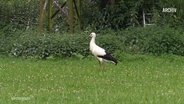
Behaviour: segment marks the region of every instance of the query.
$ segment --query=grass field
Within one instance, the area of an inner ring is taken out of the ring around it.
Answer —
[[[116,66],[110,63],[105,63],[105,68],[103,71],[99,70],[98,63],[93,57],[89,57],[84,59],[71,58],[59,59],[53,59],[43,60],[31,59],[15,58],[0,56],[0,104],[182,104],[184,101],[184,57],[169,55],[159,56],[159,57],[147,55],[125,55],[123,60],[119,61],[118,65]]]

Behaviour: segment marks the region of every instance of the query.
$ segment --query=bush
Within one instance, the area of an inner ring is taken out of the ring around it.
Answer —
[[[96,43],[100,46],[106,49],[109,53],[114,54],[117,58],[122,56],[118,54],[127,53],[142,53],[140,54],[150,53],[155,55],[168,54],[173,54],[180,55],[184,56],[184,37],[183,39],[184,31],[175,29],[168,27],[160,27],[152,26],[154,27],[149,27],[141,28],[143,27],[135,28],[128,28],[122,31],[111,31],[113,30],[102,31],[99,33],[97,33]],[[69,57],[73,56],[82,57],[90,55],[89,46],[89,33],[85,33],[83,32],[74,34],[62,33],[51,33],[53,34],[45,33],[40,33],[33,30],[23,32],[21,31],[15,31],[14,33],[6,34],[2,32],[0,44],[1,47],[0,52],[1,52],[15,56],[32,57],[44,58],[51,57]]]
[[[162,29],[154,33],[154,38],[149,39],[149,41],[148,41],[146,46],[145,49],[146,52],[153,53],[158,55],[167,53],[170,54],[184,55],[184,39],[182,37],[184,36],[182,36],[183,34],[173,29],[169,28],[162,28]]]
[[[122,33],[122,34],[125,38],[125,44],[129,51],[141,53],[151,53],[157,55],[164,54],[166,53],[171,54],[184,55],[184,37],[183,39],[184,32],[183,34],[182,30],[179,30],[165,26],[166,27],[161,27],[152,26],[143,28],[142,27],[138,28],[129,28]]]
[[[58,34],[60,33],[52,34],[45,33],[41,34],[33,31],[29,31],[22,33],[18,32],[15,34],[20,34],[19,37],[20,38],[13,39],[12,37],[13,42],[11,43],[10,44],[11,47],[7,49],[7,51],[6,52],[11,55],[17,56],[32,57],[45,58],[51,56],[64,57],[62,56],[68,57],[73,55],[80,54],[84,56],[88,55],[88,42],[85,37],[84,34],[77,34],[73,35],[69,34]],[[7,42],[6,44],[8,44]]]
[[[4,26],[11,25],[11,28],[8,30],[15,29],[20,29],[24,30],[30,28],[32,26],[36,26],[38,24],[39,10],[39,1],[37,0],[30,0],[26,1],[18,0],[5,0],[7,1],[0,0],[1,4],[0,5],[0,28],[3,28]]]

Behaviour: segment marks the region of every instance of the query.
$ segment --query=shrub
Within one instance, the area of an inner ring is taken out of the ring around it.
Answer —
[[[88,55],[88,44],[84,35],[77,34],[73,35],[69,34],[62,34],[56,33],[58,34],[52,34],[44,33],[42,34],[30,31],[28,32],[26,32],[20,35],[19,38],[15,39],[13,43],[11,44],[11,48],[7,51],[9,55],[10,54],[15,56],[34,57],[45,58],[51,56],[56,56],[63,57],[63,56],[67,57],[71,56],[75,54],[80,54],[84,56]],[[16,34],[18,34],[17,32]]]
[[[150,38],[146,45],[145,49],[144,49],[146,52],[153,53],[158,55],[167,53],[171,54],[184,55],[184,42],[183,38],[182,33],[181,33],[176,30],[169,28],[162,28],[160,29],[152,35],[154,35],[154,37],[152,38]]]
[[[6,1],[0,0],[1,4],[0,5],[0,28],[2,28],[7,25],[11,25],[11,28],[14,29],[20,29],[24,30],[27,29],[32,26],[36,26],[38,24],[39,10],[39,1],[37,0],[30,0],[26,1],[18,0],[10,0]],[[10,28],[9,30],[11,30]]]
[[[127,53],[150,53],[155,55],[168,54],[173,54],[180,55],[184,56],[184,37],[183,39],[184,31],[175,29],[168,27],[158,27],[152,26],[154,27],[149,27],[141,28],[143,27],[133,28],[127,28],[126,30],[118,31],[106,30],[108,31],[102,31],[99,33],[97,33],[96,43],[100,46],[106,49],[109,53],[113,54],[117,57],[123,57],[118,54]],[[82,32],[74,34],[62,33],[51,33],[53,34],[45,33],[40,33],[33,30],[23,32],[21,31],[16,31],[7,35],[6,33],[0,32],[1,36],[0,40],[0,45],[1,47],[0,52],[1,52],[15,56],[32,57],[44,58],[51,57],[69,57],[73,56],[82,57],[90,55],[89,46],[89,33]]]
[[[151,53],[157,55],[168,53],[171,54],[184,55],[184,49],[183,51],[184,43],[184,39],[183,37],[184,33],[180,30],[174,29],[166,26],[164,27],[149,26],[151,27],[147,27],[143,28],[142,27],[138,28],[129,28],[122,33],[122,34],[125,38],[125,44],[129,51],[139,53]]]

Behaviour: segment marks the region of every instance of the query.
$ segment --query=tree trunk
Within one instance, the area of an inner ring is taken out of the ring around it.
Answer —
[[[69,23],[69,29],[72,34],[74,31],[74,23],[73,25],[74,20],[73,7],[73,0],[67,0],[67,4],[69,9],[69,17],[68,15]]]
[[[51,32],[52,28],[52,22],[51,18],[52,14],[52,0],[48,0],[48,31]]]
[[[113,8],[115,4],[115,0],[110,0],[110,3]]]
[[[101,10],[106,7],[106,6],[108,2],[108,0],[101,0],[100,3],[100,8]]]
[[[40,0],[40,19],[39,26],[40,28],[39,29],[41,33],[43,30],[43,0]]]
[[[78,16],[79,14],[78,18],[78,22],[79,30],[81,30],[81,0],[78,0],[77,2],[78,14],[79,12]]]

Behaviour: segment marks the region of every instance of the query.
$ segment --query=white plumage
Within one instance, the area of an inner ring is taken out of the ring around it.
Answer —
[[[117,60],[110,55],[111,54],[106,53],[105,49],[102,48],[97,45],[96,45],[95,41],[96,35],[93,31],[90,35],[91,39],[90,44],[90,50],[95,57],[99,60],[100,65],[101,67],[101,65],[104,60],[107,61],[114,62],[112,63],[117,64]]]

